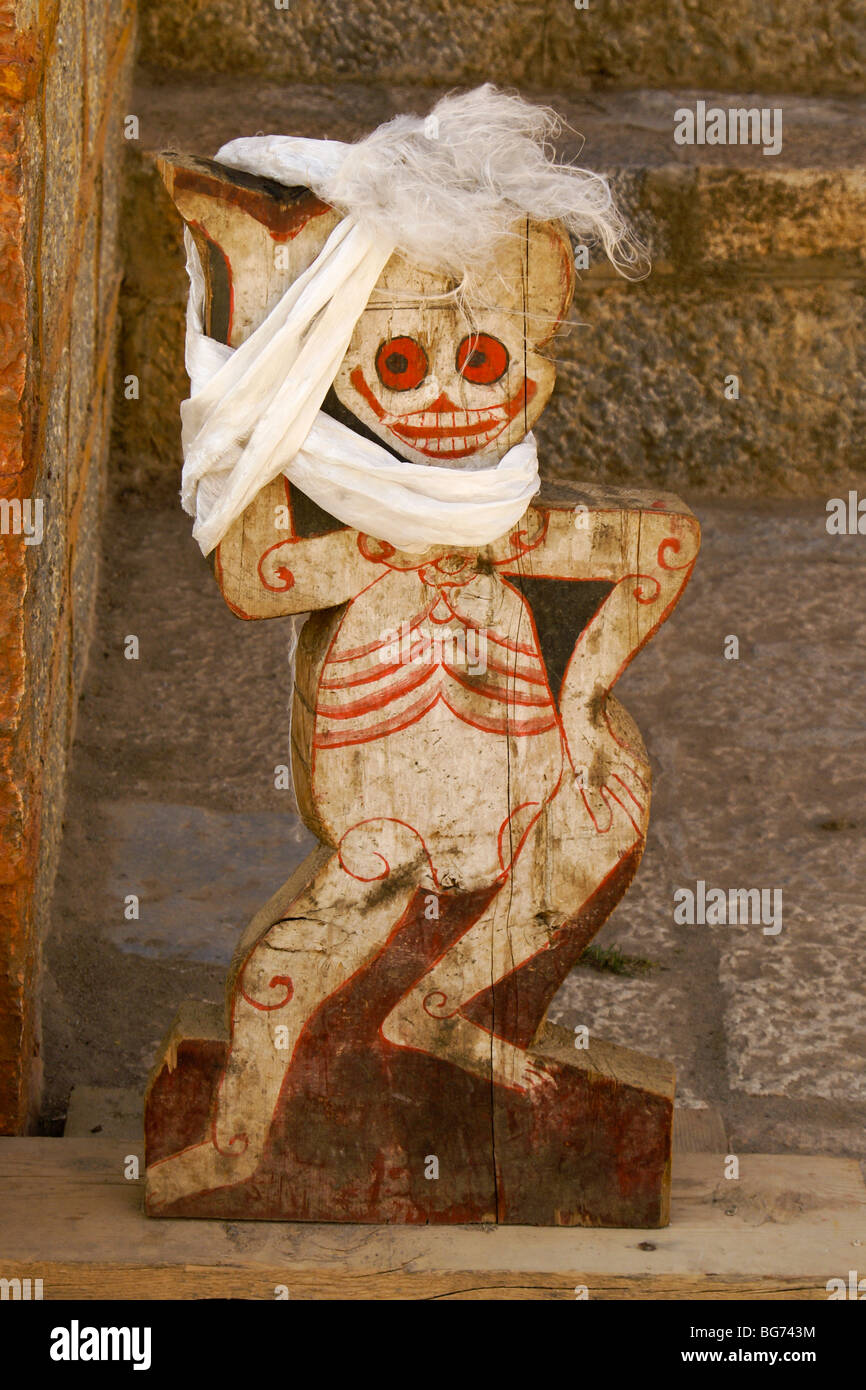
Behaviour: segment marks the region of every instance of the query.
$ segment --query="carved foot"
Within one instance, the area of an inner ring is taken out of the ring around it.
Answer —
[[[458,1016],[436,1016],[436,1009],[446,1007],[442,993],[434,992],[419,1001],[411,995],[405,997],[385,1020],[381,1030],[382,1036],[394,1045],[425,1052],[495,1084],[527,1094],[554,1089],[557,1083],[543,1061],[529,1052]]]
[[[261,1156],[260,1151],[248,1149],[237,1154],[221,1153],[210,1140],[176,1154],[149,1167],[146,1172],[147,1208],[153,1215],[178,1200],[204,1191],[245,1182],[257,1168]]]

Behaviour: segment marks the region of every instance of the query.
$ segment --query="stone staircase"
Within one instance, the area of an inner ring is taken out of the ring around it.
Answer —
[[[734,1150],[864,1155],[866,1100],[856,1058],[863,818],[856,766],[863,747],[858,619],[864,566],[855,536],[840,545],[824,531],[824,499],[864,482],[863,237],[866,167],[862,148],[865,34],[855,29],[856,5],[752,0],[732,10],[684,0],[611,0],[577,13],[569,1],[292,0],[288,17],[268,0],[140,1],[140,64],[129,110],[140,118],[140,139],[126,144],[121,356],[99,628],[82,711],[53,941],[45,962],[54,1006],[45,1019],[50,1111],[59,1129],[71,1084],[120,1087],[91,1111],[74,1103],[68,1134],[131,1134],[127,1087],[140,1089],[161,1035],[191,984],[212,1002],[223,995],[217,930],[237,932],[267,894],[237,871],[255,834],[258,871],[284,876],[285,809],[268,773],[285,749],[285,636],[279,623],[237,624],[202,577],[202,563],[178,504],[185,283],[178,219],[152,164],[160,147],[211,155],[229,137],[269,130],[353,140],[400,110],[426,111],[448,87],[492,79],[554,106],[568,123],[561,149],[612,175],[620,201],[651,248],[653,274],[629,285],[597,260],[581,278],[570,330],[557,340],[560,383],[538,431],[547,474],[732,495],[733,501],[700,500],[705,550],[685,602],[694,605],[666,646],[664,632],[623,679],[623,699],[653,738],[655,851],[608,942],[649,956],[662,967],[643,981],[574,979],[556,1018],[677,1061],[680,1094],[690,1106],[720,1107]],[[760,963],[747,939],[676,933],[670,923],[671,885],[719,872],[724,882],[784,884],[794,926]],[[749,146],[677,145],[674,113],[701,100],[710,105],[782,108],[783,147],[776,157]],[[146,921],[117,924],[125,874],[156,884]],[[148,662],[112,662],[130,629],[140,634]],[[721,652],[728,633],[738,633],[744,660],[726,664]],[[125,399],[126,375],[139,377],[139,399]],[[738,377],[739,397],[724,394],[728,376]]]
[[[654,266],[649,280],[634,284],[619,278],[599,255],[581,276],[569,324],[553,345],[560,367],[557,390],[536,431],[547,475],[736,495],[825,495],[857,484],[866,474],[866,340],[863,335],[866,99],[860,96],[768,94],[687,90],[604,90],[588,93],[520,86],[526,96],[552,105],[564,118],[561,152],[611,176],[621,205],[649,246]],[[351,141],[400,110],[427,111],[446,86],[263,81],[254,69],[243,75],[139,70],[132,108],[140,119],[140,141],[130,144],[124,221],[126,249],[120,384],[129,373],[140,377],[140,400],[118,399],[114,420],[124,484],[136,490],[175,489],[180,459],[177,402],[187,393],[182,351],[185,278],[177,217],[153,169],[152,152],[167,147],[210,156],[230,137],[271,130]],[[675,113],[700,101],[708,107],[780,109],[783,148],[767,156],[759,145],[685,145],[674,142]],[[154,57],[153,37],[169,23],[144,10],[145,56]]]
[[[142,63],[179,74],[243,73],[281,82],[335,83],[354,77],[368,84],[473,84],[488,81],[578,92],[659,87],[835,94],[862,92],[866,61],[866,32],[859,0],[741,0],[733,7],[707,0],[482,0],[196,0],[181,6],[174,0],[138,0]]]

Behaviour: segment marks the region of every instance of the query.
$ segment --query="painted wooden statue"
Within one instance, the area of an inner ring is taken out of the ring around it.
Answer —
[[[148,1211],[160,1215],[368,1221],[661,1225],[667,1217],[674,1075],[667,1064],[594,1039],[586,1049],[544,1019],[551,997],[629,885],[645,845],[651,776],[640,734],[610,688],[676,604],[695,562],[700,536],[695,518],[675,497],[579,485],[540,486],[532,429],[555,384],[550,342],[573,297],[573,238],[596,241],[626,270],[637,254],[600,177],[549,159],[550,114],[490,88],[443,100],[426,120],[401,116],[354,146],[277,137],[233,141],[212,161],[163,155],[160,170],[185,223],[191,283],[187,351],[192,393],[183,406],[184,499],[228,605],[244,619],[308,614],[297,638],[290,755],[300,815],[321,844],[248,926],[230,971],[226,1013],[182,1011],[151,1078],[146,1110]]]

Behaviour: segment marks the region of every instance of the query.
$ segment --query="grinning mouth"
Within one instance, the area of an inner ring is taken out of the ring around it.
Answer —
[[[503,404],[489,409],[415,412],[405,415],[385,415],[381,422],[400,439],[425,453],[457,455],[477,450],[493,440],[514,417]]]
[[[536,384],[525,377],[517,393],[509,400],[480,409],[468,410],[460,408],[443,393],[425,409],[397,415],[386,411],[368,386],[360,368],[356,368],[350,375],[351,383],[374,411],[381,424],[405,444],[430,457],[461,458],[478,451],[494,440],[506,428],[535,393]]]

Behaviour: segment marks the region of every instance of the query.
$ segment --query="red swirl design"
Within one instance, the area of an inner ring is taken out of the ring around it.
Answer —
[[[389,861],[377,850],[373,849],[366,837],[361,838],[355,851],[357,868],[362,867],[361,856],[367,857],[367,866],[372,867],[373,861],[378,860],[384,867],[382,872],[365,876],[349,866],[344,855],[344,846],[347,854],[353,848],[351,841],[347,847],[347,840],[365,827],[379,825],[400,827],[407,835],[399,837],[403,842],[397,844],[398,862],[410,862],[419,844],[427,861],[434,884],[438,889],[438,881],[432,860],[423,839],[415,827],[397,818],[370,817],[357,823],[344,833],[337,847],[338,859],[341,869],[358,882],[374,882],[388,877],[392,871]]]
[[[661,589],[661,582],[656,576],[638,574],[632,577],[639,581],[633,591],[633,596],[637,602],[645,605],[653,603],[658,599]],[[650,584],[654,586],[653,590],[649,594],[645,593],[644,584]]]
[[[429,1017],[436,1019],[444,1019],[452,1017],[459,1011],[459,1007],[448,1014],[442,1011],[448,1002],[448,997],[443,991],[435,990],[427,994],[422,1001],[422,1008]],[[434,1013],[434,1009],[439,1010]]]
[[[222,1156],[239,1157],[245,1152],[249,1145],[249,1140],[248,1135],[244,1132],[240,1132],[236,1134],[229,1139],[227,1148],[222,1148],[217,1139],[216,1132],[216,1126],[214,1122],[212,1137],[213,1146]],[[235,1148],[234,1146],[240,1143],[243,1147]]]
[[[273,1003],[268,1004],[259,1002],[254,999],[242,988],[240,992],[245,1001],[257,1010],[268,1012],[282,1008],[293,998],[293,982],[289,976],[273,976],[269,982],[268,988],[272,989],[279,985],[284,986],[286,991],[284,997]]]
[[[338,847],[338,861],[342,869],[352,878],[359,882],[372,882],[387,878],[391,871],[390,863],[377,851],[372,851],[373,858],[378,859],[384,866],[382,873],[365,876],[354,872],[346,863]]]
[[[502,559],[494,562],[496,568],[512,562],[536,548],[545,539],[549,526],[550,514],[548,510],[533,509],[540,522],[537,534],[530,536],[528,529],[518,529],[509,534],[509,540],[515,544],[511,553]]]
[[[668,537],[661,542],[658,549],[657,561],[660,568],[669,571],[676,571],[688,568],[693,561],[688,560],[678,565],[668,563],[665,558],[666,551],[671,550],[676,554],[682,549],[680,539],[673,537]]]
[[[275,543],[263,552],[258,562],[257,571],[259,579],[263,586],[270,591],[275,593],[286,592],[294,587],[295,580],[292,572],[285,564],[277,564],[272,571],[272,577],[281,582],[275,583],[265,577],[265,571],[264,567],[268,557],[282,546],[293,545],[297,541],[285,539]]]
[[[362,556],[369,561],[381,563],[385,562],[396,553],[396,547],[387,542],[368,535],[364,533],[358,533],[358,547]]]

